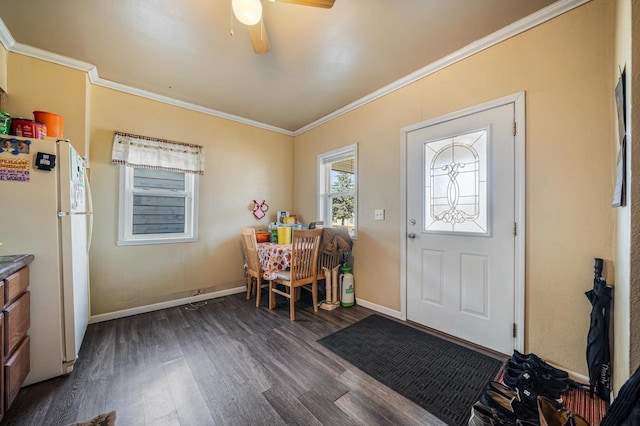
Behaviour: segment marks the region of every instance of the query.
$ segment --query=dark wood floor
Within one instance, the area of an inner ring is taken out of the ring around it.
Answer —
[[[21,425],[63,425],[91,418],[99,413],[117,410],[116,425],[270,425],[289,424],[312,425],[439,425],[443,423],[421,408],[358,370],[318,344],[316,340],[370,315],[372,311],[359,306],[315,313],[302,301],[294,322],[289,322],[287,305],[283,304],[273,311],[267,310],[265,296],[262,307],[256,309],[254,299],[249,302],[241,294],[212,300],[195,311],[184,306],[91,325],[88,329],[75,369],[70,375],[23,388],[2,424]]]

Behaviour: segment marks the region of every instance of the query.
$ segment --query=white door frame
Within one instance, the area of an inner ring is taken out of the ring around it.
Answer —
[[[407,321],[407,302],[406,298],[407,286],[407,175],[407,151],[408,133],[419,129],[466,116],[482,111],[513,103],[514,104],[515,136],[515,181],[514,208],[517,230],[515,238],[514,277],[515,281],[514,302],[514,318],[516,326],[515,349],[524,351],[525,313],[525,194],[526,187],[525,176],[525,139],[526,134],[525,119],[525,91],[517,93],[441,116],[408,126],[401,129],[401,163],[400,167],[401,187],[400,263],[401,261],[400,281],[401,319]]]

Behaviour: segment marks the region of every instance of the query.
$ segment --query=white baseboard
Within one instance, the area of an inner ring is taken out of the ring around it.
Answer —
[[[401,319],[401,312],[364,300],[356,297],[356,304],[375,311],[397,319]]]
[[[102,314],[94,315],[89,318],[89,324],[96,323],[130,316],[159,310],[212,299],[226,296],[234,294],[246,292],[246,286],[234,288],[182,298],[153,304],[126,309]]]
[[[565,370],[569,375],[570,379],[571,379],[579,383],[588,384],[589,382],[589,377],[569,370]]]

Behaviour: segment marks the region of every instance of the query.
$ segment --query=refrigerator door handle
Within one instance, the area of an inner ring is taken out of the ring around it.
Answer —
[[[87,204],[89,216],[88,225],[87,247],[86,248],[88,253],[91,246],[93,230],[93,213],[92,215],[93,210],[92,193],[89,179],[86,172],[84,176],[86,191]]]

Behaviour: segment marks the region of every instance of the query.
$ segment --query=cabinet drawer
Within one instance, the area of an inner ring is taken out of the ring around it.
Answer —
[[[5,409],[8,409],[16,397],[30,370],[30,337],[26,336],[19,345],[14,353],[4,364],[5,382]]]
[[[12,275],[5,279],[4,292],[4,300],[3,307],[5,304],[9,304],[19,297],[27,288],[29,284],[29,268],[25,267],[20,270]]]
[[[6,307],[4,312],[5,332],[5,337],[4,341],[5,345],[4,352],[6,358],[15,348],[22,338],[26,335],[30,325],[30,292],[25,292],[18,300]]]

